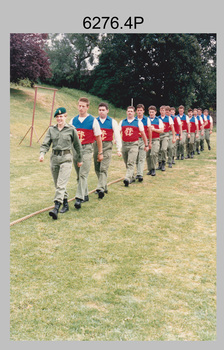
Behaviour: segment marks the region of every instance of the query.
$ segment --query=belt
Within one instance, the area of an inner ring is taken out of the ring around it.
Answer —
[[[60,155],[70,154],[71,153],[70,150],[60,150],[56,151],[58,150],[54,150],[51,152],[55,155],[59,155],[62,156]]]

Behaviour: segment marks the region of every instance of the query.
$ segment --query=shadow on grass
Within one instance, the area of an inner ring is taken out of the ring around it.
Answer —
[[[10,97],[16,98],[19,97],[19,98],[21,97],[25,97],[27,95],[25,91],[19,89],[11,88],[10,89]]]

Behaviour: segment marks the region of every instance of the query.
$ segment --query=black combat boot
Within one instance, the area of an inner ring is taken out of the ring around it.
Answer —
[[[81,208],[81,204],[83,201],[83,200],[79,198],[75,198],[76,200],[74,205],[76,209],[80,209]]]
[[[101,199],[104,197],[104,191],[103,190],[99,190],[98,194],[98,198]]]
[[[203,140],[200,140],[200,150],[203,151],[204,151],[204,147]]]
[[[156,176],[156,174],[155,169],[151,169],[151,176]]]
[[[161,168],[162,171],[165,171],[165,161],[162,161]]]
[[[55,206],[50,212],[49,210],[49,215],[52,216],[52,217],[55,221],[58,217],[58,212],[61,205],[61,203],[57,201],[55,201]]]
[[[82,200],[82,203],[89,201],[89,197],[90,196],[86,195],[84,196],[84,200]]]
[[[157,168],[155,169],[157,170],[161,170],[162,168],[162,162],[159,162],[159,164]]]
[[[68,211],[69,209],[69,207],[68,202],[66,197],[63,201],[63,206],[61,210],[60,209],[60,213],[64,213]]]
[[[129,186],[129,180],[125,178],[123,181],[123,182],[126,188],[127,187]]]

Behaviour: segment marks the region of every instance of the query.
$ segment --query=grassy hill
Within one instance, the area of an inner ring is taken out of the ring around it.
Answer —
[[[211,138],[212,151],[206,150],[193,159],[176,162],[174,167],[163,172],[158,171],[156,177],[144,175],[143,183],[135,183],[126,188],[121,181],[109,186],[109,193],[100,201],[94,193],[90,193],[90,201],[82,205],[81,210],[76,211],[71,201],[69,211],[54,222],[45,212],[12,226],[10,233],[10,340],[136,340],[216,340],[216,132]],[[10,222],[53,204],[54,188],[49,166],[50,151],[46,155],[44,163],[39,162],[39,144],[34,133],[33,146],[29,147],[29,133],[19,147],[20,142],[30,126],[33,110],[34,90],[30,88],[11,86],[10,115]],[[38,136],[48,127],[53,93],[47,90],[38,90],[38,95],[35,118],[35,129]],[[79,97],[88,95],[80,91],[62,88],[56,94],[55,109],[60,106],[67,106],[68,118],[77,114],[77,102]],[[121,178],[125,173],[125,167],[122,159],[117,157],[114,149],[109,174],[108,182]],[[74,197],[76,190],[76,176],[73,168],[68,187],[69,198]],[[110,115],[118,121],[125,115],[125,111],[117,109],[110,104]],[[98,103],[102,100],[90,95],[90,113],[96,116]],[[95,189],[97,181],[92,165],[88,181],[90,191]]]
[[[11,98],[10,111],[10,117],[11,121],[10,126],[11,136],[12,136],[18,139],[22,138],[25,134],[26,128],[24,130],[24,126],[27,125],[27,131],[31,124],[33,115],[34,95],[34,90],[33,88],[18,86],[11,84],[10,93]],[[57,91],[55,96],[54,111],[59,107],[64,106],[66,107],[68,115],[68,121],[74,116],[78,114],[78,99],[83,96],[90,98],[90,104],[89,113],[94,116],[98,116],[98,104],[103,101],[97,97],[78,90],[66,88],[62,88]],[[49,124],[51,112],[53,96],[53,90],[37,89],[37,98],[35,114],[35,128],[38,136],[40,137]],[[109,103],[109,108],[110,116],[118,120],[122,119],[126,115],[126,111],[115,107]],[[15,123],[14,122],[15,118],[20,120],[20,124],[16,125],[16,131],[14,128]],[[54,119],[52,121],[54,124]]]

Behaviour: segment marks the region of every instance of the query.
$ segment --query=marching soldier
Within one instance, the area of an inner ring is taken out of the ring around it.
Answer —
[[[147,153],[146,157],[148,170],[147,175],[155,176],[156,174],[155,169],[156,171],[156,164],[158,159],[158,155],[160,146],[160,134],[164,132],[164,125],[161,119],[158,117],[156,115],[157,110],[155,106],[149,106],[148,110],[151,124],[152,136],[152,144],[151,148]]]
[[[93,153],[93,144],[96,139],[98,154],[97,158],[100,163],[103,158],[102,144],[101,133],[100,127],[98,121],[92,115],[88,114],[89,105],[89,101],[86,97],[81,97],[78,102],[79,115],[71,119],[70,124],[74,126],[77,130],[80,141],[82,145],[83,163],[81,167],[77,167],[77,152],[73,149],[73,161],[77,175],[78,186],[75,198],[76,200],[74,205],[76,209],[80,209],[83,202],[89,201],[88,190],[88,184],[87,180],[91,165]]]
[[[68,198],[68,194],[66,190],[66,186],[70,176],[72,167],[72,155],[71,151],[73,146],[75,150],[77,155],[76,159],[77,163],[77,167],[82,167],[82,157],[81,144],[78,137],[76,130],[74,127],[66,123],[66,119],[67,115],[65,107],[61,107],[56,110],[54,116],[57,120],[57,124],[53,126],[50,126],[48,130],[44,140],[40,148],[40,154],[39,161],[43,163],[45,154],[49,149],[52,143],[52,153],[50,161],[51,170],[56,189],[54,201],[55,205],[54,209],[49,212],[49,214],[55,221],[58,217],[58,212],[62,203],[64,204],[60,212],[64,213],[69,210],[67,198]]]
[[[204,126],[205,137],[206,143],[207,141],[208,150],[211,150],[210,141],[210,135],[212,134],[213,126],[213,118],[208,114],[208,110],[206,109],[205,108],[203,115],[204,113],[204,115],[207,119],[208,123]]]
[[[174,159],[176,155],[177,146],[177,142],[178,140],[182,140],[182,125],[179,116],[176,116],[175,113],[175,108],[173,107],[170,108],[171,117],[173,120],[174,124],[174,128],[176,136],[176,142],[174,144],[172,151],[172,164],[175,164],[175,160]]]
[[[171,130],[172,136],[172,143],[174,144],[176,141],[174,128],[173,124],[174,124],[172,119],[170,116],[166,115],[166,106],[161,106],[160,109],[160,115],[159,117],[162,121],[164,125],[164,132],[160,134],[160,148],[158,156],[158,160],[159,164],[157,169],[155,170],[160,170],[165,171],[165,167],[167,156],[167,152],[169,140],[169,133]]]
[[[198,108],[198,115],[201,121],[202,118],[202,120],[201,124],[202,124],[201,130],[200,145],[200,150],[203,151],[204,151],[204,146],[205,134],[204,130],[208,123],[206,115],[202,114],[202,108]]]
[[[180,156],[181,156],[181,160],[184,160],[184,147],[188,142],[188,138],[190,138],[190,131],[189,118],[188,116],[184,114],[184,106],[182,105],[180,105],[178,110],[179,112],[179,114],[178,115],[181,121],[182,125],[182,140],[178,140],[177,143],[177,157],[178,161]]]
[[[98,178],[98,182],[96,190],[98,194],[98,198],[102,199],[104,197],[104,193],[107,193],[107,176],[109,165],[111,160],[113,144],[113,136],[114,136],[117,149],[117,154],[120,158],[121,154],[121,148],[122,146],[121,141],[121,137],[117,121],[115,119],[108,116],[109,110],[107,103],[103,102],[99,104],[98,109],[99,115],[97,119],[99,123],[101,129],[102,135],[101,134],[102,139],[103,151],[103,159],[100,163],[98,160],[98,149],[96,140],[94,143],[94,166],[96,174]]]
[[[190,107],[188,110],[188,114],[190,125],[190,134],[189,151],[189,156],[192,158],[194,158],[194,145],[196,141],[197,138],[198,140],[199,132],[198,121],[197,116],[193,115],[193,111]]]
[[[198,154],[200,154],[200,150],[201,140],[204,136],[204,123],[201,115],[202,113],[202,109],[200,108],[201,109],[194,108],[193,113],[195,115],[196,115],[196,111],[197,111],[197,115],[199,130],[199,136],[197,140],[196,141],[196,150]],[[199,110],[199,114],[198,112]]]
[[[140,132],[144,142],[145,147],[144,148],[145,151],[148,151],[149,147],[148,146],[148,141],[144,131],[144,127],[141,121],[134,117],[135,111],[135,107],[129,106],[127,109],[127,118],[123,120],[119,123],[119,129],[122,134],[122,155],[127,169],[124,181],[123,181],[126,187],[131,183],[135,181],[134,174],[134,170],[138,153],[138,146],[139,132]]]
[[[146,153],[144,149],[145,146],[144,141],[141,135],[141,133],[139,133],[139,139],[138,154],[136,162],[137,171],[136,178],[139,182],[143,182],[143,174],[145,161],[146,157]],[[144,126],[144,130],[149,144],[149,149],[151,149],[151,141],[152,137],[151,124],[149,117],[148,117],[144,115],[145,109],[144,105],[142,104],[138,104],[136,108],[137,116],[138,119],[141,120]]]

